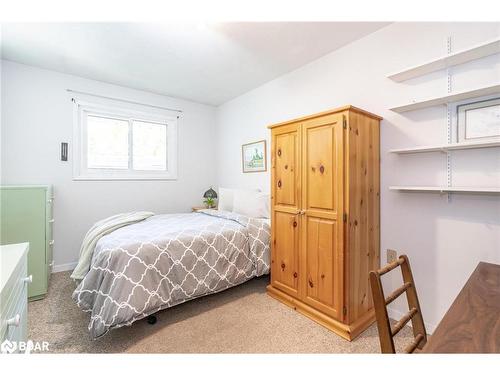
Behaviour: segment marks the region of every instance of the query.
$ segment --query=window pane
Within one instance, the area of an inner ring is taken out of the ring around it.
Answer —
[[[128,121],[88,115],[87,118],[87,137],[88,153],[87,168],[93,168],[122,169],[128,169]]]
[[[466,138],[476,138],[487,137],[500,136],[500,105],[487,106],[489,107],[466,110]]]
[[[140,121],[133,121],[133,170],[166,171],[167,169],[167,126],[163,124],[152,123]]]

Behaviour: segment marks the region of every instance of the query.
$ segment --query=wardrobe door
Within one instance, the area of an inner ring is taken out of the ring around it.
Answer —
[[[298,297],[299,281],[299,217],[298,213],[300,206],[300,134],[298,124],[292,124],[272,129],[272,147],[271,152],[272,158],[271,179],[272,183],[271,194],[272,215],[271,262],[271,285],[293,296]]]
[[[302,245],[301,249],[302,273],[305,274],[302,300],[311,306],[337,319],[342,320],[343,302],[343,191],[343,114],[334,114],[309,120],[304,123],[302,129],[303,147],[302,154],[302,181],[303,185],[302,200]]]

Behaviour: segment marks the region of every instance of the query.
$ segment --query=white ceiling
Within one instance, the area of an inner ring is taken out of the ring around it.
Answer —
[[[2,55],[4,59],[106,82],[213,105],[219,105],[246,92],[387,25],[387,23],[351,22],[326,22],[322,23],[304,22],[275,22],[271,23],[170,24],[122,23],[41,23],[28,24],[10,23],[2,25]]]

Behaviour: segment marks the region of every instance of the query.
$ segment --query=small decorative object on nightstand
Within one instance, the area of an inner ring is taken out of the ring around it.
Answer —
[[[204,203],[207,206],[204,208],[211,208],[215,207],[215,201],[217,198],[217,193],[211,188],[205,192],[203,197],[205,198]]]

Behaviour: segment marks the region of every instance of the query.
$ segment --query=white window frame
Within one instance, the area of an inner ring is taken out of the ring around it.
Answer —
[[[168,114],[164,115],[147,111],[142,111],[83,101],[74,99],[73,116],[73,180],[173,180],[177,179],[177,125],[178,120],[177,116]],[[88,115],[93,115],[129,121],[129,162],[128,169],[115,169],[97,168],[93,169],[87,167],[87,133],[86,120]],[[150,122],[160,124],[165,124],[167,131],[167,171],[141,171],[132,169],[133,154],[132,141],[132,120]]]
[[[466,112],[469,110],[479,109],[494,106],[500,105],[500,98],[497,96],[492,98],[487,99],[483,99],[479,101],[475,100],[474,101],[470,100],[456,105],[457,117],[457,142],[475,142],[483,140],[489,141],[500,140],[500,135],[488,135],[473,137],[467,137],[467,131]]]

